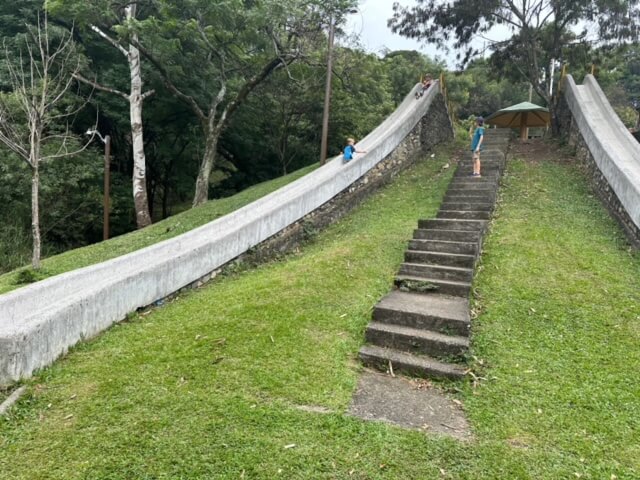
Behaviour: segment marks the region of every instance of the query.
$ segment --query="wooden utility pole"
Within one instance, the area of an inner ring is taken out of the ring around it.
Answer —
[[[105,145],[104,164],[104,188],[103,211],[103,240],[109,239],[110,203],[110,159],[111,139],[109,135],[106,135],[104,141]]]
[[[326,163],[327,155],[328,133],[331,90],[332,72],[333,54],[334,32],[334,18],[332,14],[329,19],[329,32],[326,82],[323,117],[322,131],[320,164],[323,165]]]

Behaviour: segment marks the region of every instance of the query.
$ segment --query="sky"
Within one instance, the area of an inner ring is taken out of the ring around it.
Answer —
[[[359,36],[362,45],[367,51],[378,53],[385,47],[391,50],[416,50],[433,58],[438,57],[446,61],[450,68],[455,67],[455,52],[451,51],[448,55],[432,45],[426,45],[421,42],[392,33],[387,26],[388,19],[392,17],[394,0],[360,0],[357,13],[350,15],[346,30]],[[502,31],[492,31],[491,38],[499,40],[508,37],[508,30]],[[418,3],[414,0],[397,0],[402,6],[411,7]]]
[[[378,52],[385,47],[391,50],[417,50],[429,54],[429,50],[435,54],[433,47],[423,48],[420,42],[410,39],[405,38],[391,32],[387,25],[388,19],[392,17],[394,0],[360,0],[358,12],[350,16],[348,25],[350,31],[360,36],[360,40],[363,46],[367,51]],[[401,5],[406,6],[412,6],[416,4],[415,0],[400,0]]]

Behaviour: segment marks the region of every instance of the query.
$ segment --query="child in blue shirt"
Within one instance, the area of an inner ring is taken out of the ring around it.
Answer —
[[[471,144],[471,148],[473,163],[473,177],[479,177],[481,176],[480,172],[481,168],[480,157],[480,153],[482,149],[482,145],[484,137],[484,119],[481,117],[476,117],[476,127],[474,132],[472,126],[469,132],[472,141]]]
[[[357,150],[355,146],[355,140],[352,138],[347,138],[347,146],[343,150],[343,158],[345,163],[350,161],[354,158],[356,153],[367,153],[363,150]]]

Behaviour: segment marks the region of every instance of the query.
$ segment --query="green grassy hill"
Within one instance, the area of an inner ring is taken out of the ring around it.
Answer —
[[[44,278],[87,266],[120,256],[181,234],[212,221],[252,202],[313,171],[319,165],[315,164],[282,177],[256,185],[230,197],[210,201],[199,207],[187,210],[156,223],[144,229],[135,231],[95,244],[85,247],[68,251],[46,259],[42,263],[42,270],[34,275],[28,275],[28,279],[33,276],[39,280]],[[20,282],[21,273],[28,269],[24,268],[0,275],[0,294],[4,293],[22,286]]]
[[[590,192],[580,170],[549,152],[533,161],[518,159],[509,162],[501,199],[475,283],[478,296],[474,309],[472,364],[477,380],[443,385],[462,402],[473,429],[473,441],[463,442],[345,416],[360,368],[356,358],[374,303],[388,291],[417,219],[435,215],[452,170],[442,168],[451,155],[451,147],[400,175],[397,180],[289,258],[223,277],[156,310],[139,314],[83,345],[26,383],[29,391],[8,417],[0,420],[0,470],[10,479],[250,479],[620,479],[640,479],[640,390],[634,376],[640,367],[639,255],[629,250],[618,228]]]

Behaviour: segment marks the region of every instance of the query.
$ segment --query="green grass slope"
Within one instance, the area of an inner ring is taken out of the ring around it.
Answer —
[[[43,260],[41,272],[35,274],[37,279],[41,279],[98,263],[123,255],[184,233],[214,220],[219,217],[234,211],[264,196],[309,173],[319,166],[315,164],[282,177],[258,184],[230,197],[210,201],[199,207],[187,210],[156,223],[146,228],[123,235],[89,246],[68,251],[63,253]],[[19,276],[25,269],[20,269],[0,275],[0,294],[20,287]]]
[[[357,379],[357,352],[374,303],[388,291],[417,218],[434,216],[451,173],[441,168],[450,153],[443,150],[432,160],[417,165],[286,261],[276,262],[218,280],[148,314],[139,315],[72,351],[69,355],[28,382],[29,392],[0,424],[0,473],[11,479],[179,479],[554,479],[637,479],[640,475],[638,444],[640,396],[633,374],[640,366],[638,342],[640,320],[637,283],[640,259],[626,250],[617,228],[594,198],[590,197],[579,170],[555,161],[510,163],[503,197],[477,280],[480,316],[474,323],[475,384],[461,384],[460,396],[474,431],[474,440],[466,443],[344,416]],[[326,413],[313,413],[300,407],[321,407]]]

